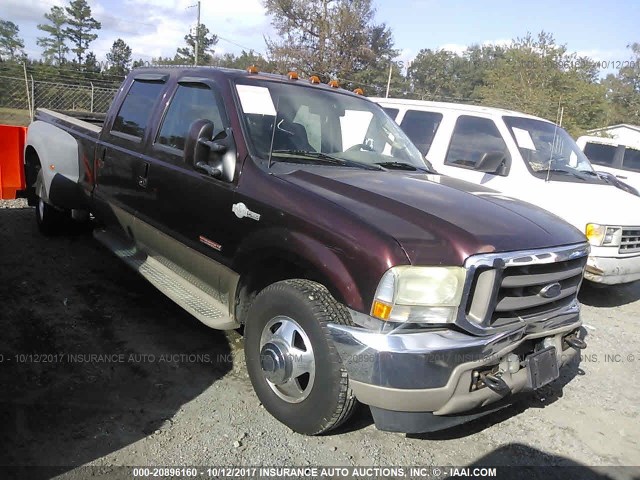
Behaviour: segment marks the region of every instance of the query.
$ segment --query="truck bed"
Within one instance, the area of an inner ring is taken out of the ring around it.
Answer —
[[[36,110],[34,120],[41,120],[59,127],[71,133],[75,133],[88,136],[96,139],[99,137],[106,114],[101,114],[86,112],[59,112],[47,109],[41,108]]]

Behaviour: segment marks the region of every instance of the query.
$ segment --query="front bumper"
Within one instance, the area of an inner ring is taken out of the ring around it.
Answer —
[[[503,400],[503,396],[486,387],[472,391],[473,373],[498,364],[503,371],[507,356],[519,347],[526,348],[533,341],[546,341],[545,346],[555,346],[558,366],[566,364],[577,354],[577,350],[567,346],[563,339],[577,331],[581,323],[577,304],[573,315],[565,315],[551,328],[541,329],[534,324],[525,324],[514,329],[488,336],[473,336],[453,330],[447,330],[401,333],[379,333],[363,328],[333,324],[329,325],[333,340],[350,378],[350,385],[357,399],[371,407],[377,426],[398,431],[408,431],[410,425],[414,425],[413,432],[430,430],[416,421],[415,414],[422,413],[436,420],[445,416],[464,414]],[[530,383],[527,369],[523,367],[514,373],[504,372],[502,378],[512,394],[527,390]],[[395,424],[408,426],[396,428],[383,427]],[[409,422],[395,421],[403,418],[410,418]],[[389,421],[389,414],[397,416]]]
[[[584,277],[588,280],[597,283],[609,285],[627,283],[640,280],[640,255],[628,257],[607,257],[589,256]]]

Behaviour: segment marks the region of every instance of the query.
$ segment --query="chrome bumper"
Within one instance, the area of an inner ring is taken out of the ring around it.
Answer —
[[[328,324],[336,348],[349,375],[351,386],[357,398],[363,403],[376,407],[398,411],[433,412],[438,415],[462,412],[500,400],[501,396],[487,388],[470,392],[472,371],[483,366],[497,365],[504,361],[506,356],[526,340],[548,338],[556,348],[558,364],[563,365],[576,355],[575,349],[563,350],[562,337],[580,327],[579,308],[576,303],[571,311],[545,324],[546,329],[536,324],[524,324],[507,331],[487,336],[474,336],[451,330],[428,331],[405,333],[379,333],[363,328]],[[528,382],[525,368],[516,373],[504,375],[504,379],[514,394],[525,389]]]

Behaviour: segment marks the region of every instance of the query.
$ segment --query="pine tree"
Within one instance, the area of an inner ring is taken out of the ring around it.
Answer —
[[[214,47],[218,41],[216,34],[210,34],[209,30],[204,24],[200,24],[195,36],[191,33],[183,37],[188,47],[178,48],[175,59],[180,63],[192,65],[195,64],[195,49],[196,38],[198,38],[198,59],[197,64],[202,65],[210,65],[213,59]]]
[[[67,36],[63,27],[67,22],[67,18],[62,7],[54,6],[49,13],[44,14],[46,19],[51,23],[47,24],[38,24],[37,28],[49,35],[37,38],[37,44],[44,48],[43,53],[43,57],[48,61],[53,61],[58,65],[63,64],[66,60],[65,56],[69,49],[66,44]]]
[[[132,52],[131,48],[126,43],[123,39],[118,38],[113,44],[110,50],[106,55],[106,58],[110,65],[107,71],[110,75],[125,76],[129,71],[132,60],[131,58]]]
[[[14,23],[10,21],[0,20],[0,59],[13,61],[25,56],[23,49],[24,49],[24,43],[23,39],[19,37],[19,27]]]
[[[75,47],[71,49],[76,55],[77,65],[83,65],[83,57],[89,46],[89,44],[97,38],[97,34],[91,32],[101,29],[101,23],[94,19],[91,15],[91,9],[86,0],[72,0],[67,8],[65,7],[67,15],[67,24],[70,26],[64,29],[65,34]]]

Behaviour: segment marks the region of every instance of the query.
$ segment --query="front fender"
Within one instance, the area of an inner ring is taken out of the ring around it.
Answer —
[[[236,255],[235,269],[240,270],[244,264],[250,266],[253,261],[272,256],[281,257],[285,260],[292,261],[311,267],[327,284],[325,285],[336,299],[353,309],[359,311],[364,311],[364,302],[361,290],[341,258],[344,252],[326,245],[303,233],[280,228],[271,228],[264,230],[256,231],[243,242],[238,249]]]

